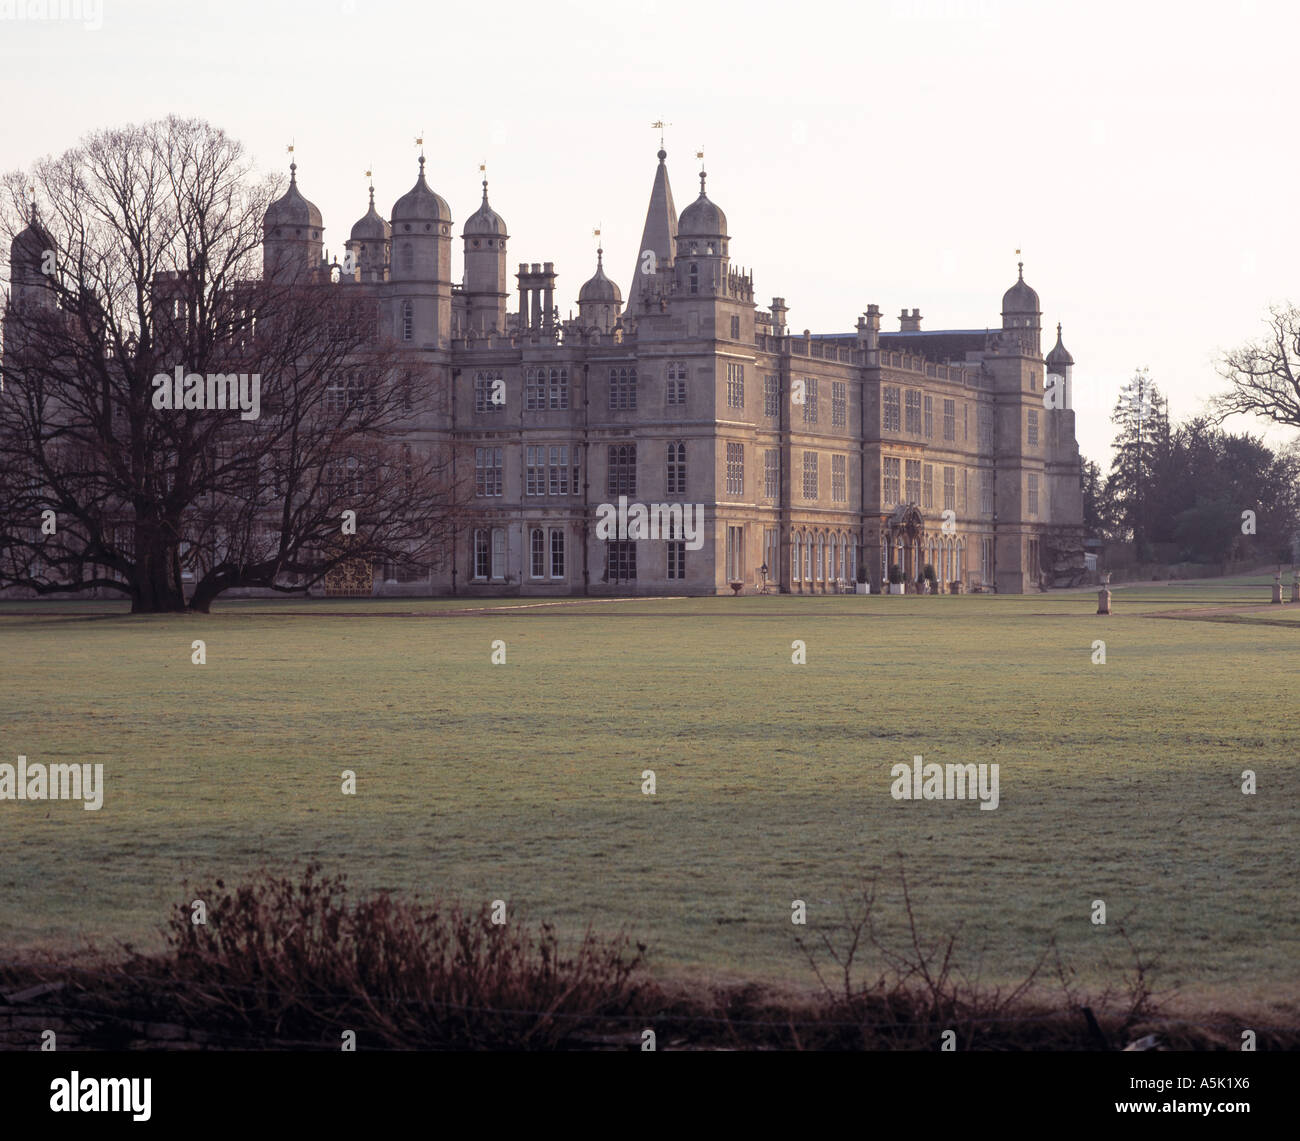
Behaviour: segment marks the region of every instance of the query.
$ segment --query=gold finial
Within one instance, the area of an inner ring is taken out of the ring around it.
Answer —
[[[664,128],[673,125],[662,120],[657,120],[651,124],[653,128],[660,131],[660,149],[664,149]]]

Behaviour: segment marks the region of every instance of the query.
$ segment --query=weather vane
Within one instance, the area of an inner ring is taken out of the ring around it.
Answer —
[[[704,152],[702,148],[696,151],[696,158],[701,161],[701,169],[703,172],[704,166]]]
[[[420,147],[420,157],[424,157],[424,153],[423,148],[424,144],[423,129],[420,136],[415,137],[415,144]]]
[[[660,132],[660,146],[662,150],[664,146],[664,128],[673,125],[662,120],[657,120],[651,124],[654,129],[658,129]]]

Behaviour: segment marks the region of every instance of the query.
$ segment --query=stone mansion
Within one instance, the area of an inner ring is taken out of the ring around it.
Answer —
[[[426,181],[422,156],[416,182],[383,219],[373,204],[351,230],[342,267],[324,256],[322,213],[302,194],[292,165],[290,186],[264,215],[264,273],[275,278],[311,275],[375,295],[382,325],[424,365],[443,397],[410,434],[411,443],[452,442],[471,501],[466,523],[434,566],[375,565],[325,580],[330,594],[702,595],[763,590],[808,594],[851,590],[860,567],[877,593],[895,563],[909,584],[931,564],[941,590],[1028,592],[1078,582],[1084,570],[1080,462],[1070,398],[1072,360],[1060,341],[1043,357],[1039,297],[1021,276],[1003,295],[1000,329],[923,330],[920,310],[903,310],[898,331],[883,331],[881,311],[872,303],[847,332],[788,331],[783,297],[758,308],[751,275],[732,264],[727,215],[708,197],[702,172],[698,197],[677,214],[664,150],[659,150],[638,258],[625,295],[601,264],[578,292],[576,318],[559,318],[553,262],[508,265],[506,223],[484,196],[463,227],[464,279],[451,281],[453,214]],[[1047,373],[1059,375],[1063,399],[1044,400]],[[654,527],[621,525],[649,507]],[[612,530],[598,522],[612,513],[622,522]]]
[[[360,593],[711,594],[762,589],[814,594],[852,588],[860,564],[876,593],[896,563],[909,583],[930,563],[942,588],[1028,592],[1077,581],[1083,568],[1080,465],[1070,393],[1072,361],[1061,341],[1043,358],[1040,298],[1021,276],[1003,295],[1000,329],[923,330],[920,310],[903,310],[898,331],[884,331],[879,308],[870,304],[848,333],[790,333],[782,297],[759,310],[751,276],[732,264],[726,213],[708,197],[702,172],[698,197],[678,215],[662,148],[626,300],[598,257],[595,273],[579,290],[577,319],[559,319],[554,264],[520,263],[514,275],[518,310],[511,313],[506,223],[484,198],[463,226],[464,281],[451,282],[452,214],[423,173],[383,220],[373,206],[351,229],[345,283],[369,283],[380,296],[381,316],[450,390],[441,422],[422,425],[412,438],[452,438],[474,477],[473,519],[435,568],[376,567],[372,581],[353,585]],[[287,193],[267,210],[264,253],[268,273],[324,266],[321,214],[302,194],[293,175]],[[670,524],[641,537],[634,526],[598,533],[597,514],[623,504],[701,505],[703,524],[695,540]],[[1063,400],[1043,400],[1047,373],[1063,377]]]

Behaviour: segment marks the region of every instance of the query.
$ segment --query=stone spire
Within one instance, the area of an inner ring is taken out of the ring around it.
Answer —
[[[665,163],[666,153],[662,146],[658,153],[659,164],[656,172],[644,228],[628,298],[627,311],[635,317],[641,299],[650,289],[654,280],[661,280],[671,267],[677,232],[677,215]],[[648,268],[656,270],[654,276],[644,271]],[[653,251],[653,259],[648,257],[646,251]]]

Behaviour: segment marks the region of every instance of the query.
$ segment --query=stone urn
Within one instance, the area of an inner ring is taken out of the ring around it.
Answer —
[[[743,587],[743,581],[731,581],[729,585],[733,591],[733,596],[738,596]]]

